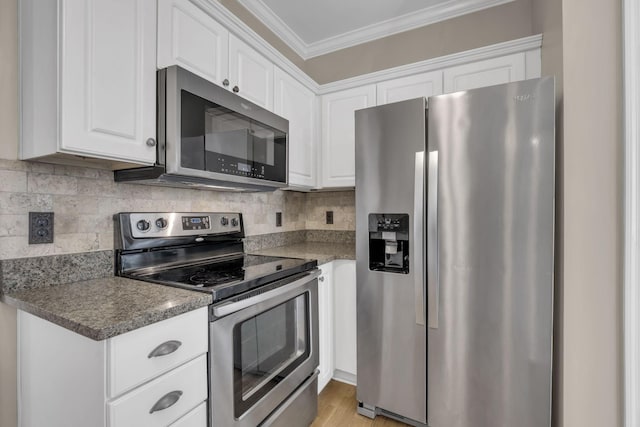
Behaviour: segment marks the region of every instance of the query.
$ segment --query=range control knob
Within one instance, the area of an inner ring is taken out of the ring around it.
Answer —
[[[239,224],[239,222],[237,218],[232,218],[231,220],[231,224],[233,227],[237,227]]]
[[[222,217],[220,221],[221,225],[223,226],[227,226],[229,223],[229,221],[227,217]]]
[[[145,232],[149,231],[150,227],[150,223],[148,220],[142,219],[136,223],[136,225],[137,229],[143,232]]]
[[[168,223],[168,221],[164,218],[161,217],[156,219],[155,224],[159,229],[164,229],[167,227]]]

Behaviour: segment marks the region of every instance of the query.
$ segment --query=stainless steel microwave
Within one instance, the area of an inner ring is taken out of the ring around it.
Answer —
[[[158,105],[157,160],[154,166],[120,170],[114,173],[115,180],[136,183],[209,189],[266,191],[286,186],[288,182],[288,121],[281,117],[176,65],[158,71]]]

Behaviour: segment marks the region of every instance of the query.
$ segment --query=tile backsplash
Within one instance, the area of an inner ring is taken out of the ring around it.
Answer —
[[[147,186],[114,182],[112,172],[108,170],[57,165],[33,162],[0,159],[0,259],[6,259],[113,249],[113,214],[123,211],[228,211],[243,212],[246,236],[301,230],[355,230],[355,204],[354,191],[304,193],[280,190],[266,193],[234,193]],[[28,215],[30,211],[41,212],[54,211],[54,244],[28,245]],[[334,212],[334,224],[325,224],[325,214],[328,210]],[[283,222],[281,227],[275,227],[275,212],[282,212]]]

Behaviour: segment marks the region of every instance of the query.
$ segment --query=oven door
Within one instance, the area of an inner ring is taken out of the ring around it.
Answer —
[[[257,426],[282,404],[313,374],[318,365],[318,308],[317,278],[321,272],[315,270],[295,278],[284,279],[272,285],[267,285],[270,290],[233,301],[215,305],[211,309],[214,320],[210,323],[210,405],[212,426]]]

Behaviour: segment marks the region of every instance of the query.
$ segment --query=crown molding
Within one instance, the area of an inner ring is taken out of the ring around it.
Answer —
[[[383,81],[441,69],[492,58],[539,49],[542,45],[542,35],[535,35],[518,39],[439,57],[371,73],[321,85],[318,94],[320,95]],[[531,65],[535,68],[535,63]]]
[[[265,40],[225,7],[216,0],[189,0],[193,3],[239,38],[260,52],[277,66],[288,73],[301,83],[313,91],[317,93],[320,87],[317,82],[310,77],[281,53]]]
[[[406,31],[482,10],[514,1],[515,0],[472,0],[450,1],[432,6],[418,11],[367,26],[342,34],[312,43],[306,43],[261,0],[237,0],[268,27],[301,57],[305,60],[318,56]]]

